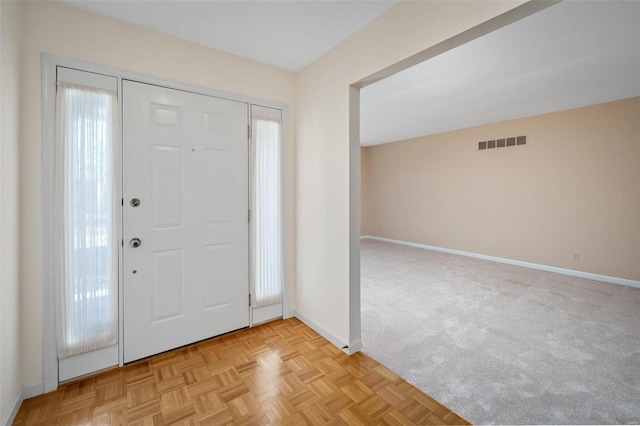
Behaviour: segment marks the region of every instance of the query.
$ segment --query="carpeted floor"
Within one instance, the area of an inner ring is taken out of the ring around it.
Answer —
[[[362,336],[364,351],[443,404],[475,424],[640,424],[640,289],[616,285],[372,240],[363,240],[361,247]]]

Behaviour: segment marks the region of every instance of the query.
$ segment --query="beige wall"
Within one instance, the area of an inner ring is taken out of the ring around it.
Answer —
[[[289,72],[125,24],[79,11],[53,2],[31,2],[22,2],[23,18],[21,31],[23,40],[21,71],[20,141],[21,145],[20,173],[21,185],[20,211],[22,216],[19,238],[30,243],[22,246],[20,252],[20,279],[24,344],[21,351],[23,362],[23,384],[37,383],[43,379],[42,314],[42,240],[40,98],[40,56],[41,52],[92,62],[174,81],[196,85],[288,104],[293,112],[295,75]],[[293,191],[289,192],[289,201],[293,207]],[[296,142],[290,137],[288,146],[293,147]],[[293,162],[293,149],[286,153]],[[294,135],[293,126],[289,126],[289,134]],[[290,123],[295,122],[295,116],[290,114]]]
[[[359,300],[350,293],[353,268],[358,268],[359,258],[350,252],[350,239],[358,235],[359,229],[350,229],[350,196],[358,198],[359,194],[350,194],[350,148],[349,139],[349,86],[369,75],[505,12],[522,3],[517,1],[433,1],[425,2],[403,1],[371,24],[300,72],[297,79],[297,152],[296,231],[297,235],[296,254],[297,267],[295,304],[297,312],[330,332],[340,341],[354,343],[359,337],[359,330],[350,329],[349,313],[359,311]]]
[[[11,406],[22,387],[20,345],[20,305],[18,259],[16,255],[20,247],[18,236],[19,219],[18,206],[19,181],[18,174],[18,153],[19,149],[18,128],[18,92],[19,74],[18,70],[19,56],[19,9],[15,3],[2,1],[0,5],[0,179],[0,399],[0,423],[8,414]]]
[[[370,170],[363,191],[364,230],[367,234],[627,279],[640,280],[640,97],[440,134],[367,148],[363,148],[364,169]],[[528,145],[479,151],[476,142],[507,136],[527,135]],[[571,260],[574,250],[581,254],[578,262]]]

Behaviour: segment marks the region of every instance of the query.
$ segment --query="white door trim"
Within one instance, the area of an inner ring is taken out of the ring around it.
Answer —
[[[41,70],[42,164],[42,206],[43,246],[42,250],[43,286],[43,304],[42,308],[43,332],[43,350],[44,394],[58,388],[58,361],[57,357],[54,302],[54,242],[53,237],[54,223],[53,219],[54,207],[54,159],[56,67],[59,66],[112,76],[118,78],[118,96],[121,100],[122,79],[126,79],[234,101],[274,108],[282,110],[283,120],[283,179],[284,229],[283,241],[288,242],[290,232],[287,208],[289,183],[287,155],[288,143],[288,106],[283,103],[245,96],[195,85],[161,79],[129,71],[84,61],[67,58],[46,53],[41,53]],[[123,347],[121,343],[123,332],[123,311],[122,270],[120,267],[119,310],[119,365],[123,365]],[[289,263],[287,254],[291,251],[289,247],[285,252],[285,286],[283,294],[283,312],[286,318],[290,317],[290,311],[288,294],[290,278],[288,272]],[[122,116],[121,101],[119,101],[119,115]],[[118,142],[122,143],[122,133]],[[120,247],[120,259],[123,253]]]

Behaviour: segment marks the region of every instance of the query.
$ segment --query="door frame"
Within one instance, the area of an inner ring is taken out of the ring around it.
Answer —
[[[284,273],[283,304],[283,318],[289,318],[291,314],[289,295],[290,276],[289,271],[289,253],[293,252],[287,244],[291,230],[288,207],[288,198],[291,180],[288,174],[289,166],[287,161],[289,113],[288,104],[241,95],[196,85],[167,80],[99,64],[43,53],[41,57],[41,108],[42,188],[42,247],[43,295],[42,314],[43,348],[43,389],[45,394],[58,388],[58,365],[55,318],[54,269],[55,262],[54,221],[54,157],[55,135],[56,69],[60,66],[115,77],[118,81],[118,115],[122,120],[122,83],[123,79],[224,99],[246,103],[249,109],[252,104],[281,110],[283,130],[282,138],[283,156],[282,192]],[[122,262],[119,262],[118,302],[119,306],[118,349],[118,365],[122,367],[124,358],[122,341],[123,331],[123,277]],[[122,145],[122,125],[117,142]],[[121,244],[119,251],[119,259],[123,259],[123,249]],[[122,196],[122,188],[118,188],[119,196]],[[122,223],[122,209],[119,216]]]

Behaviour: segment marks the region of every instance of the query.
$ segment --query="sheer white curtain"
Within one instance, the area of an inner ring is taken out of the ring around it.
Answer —
[[[253,119],[254,170],[253,181],[253,206],[252,215],[253,237],[252,275],[254,284],[252,305],[256,308],[282,302],[283,263],[282,254],[282,230],[281,207],[282,203],[281,184],[281,121],[259,117]]]
[[[117,96],[114,92],[58,81],[56,104],[56,171],[55,176],[56,228],[55,232],[56,250],[56,324],[59,359],[107,347],[117,343],[118,306],[117,301],[118,266],[117,193]]]

